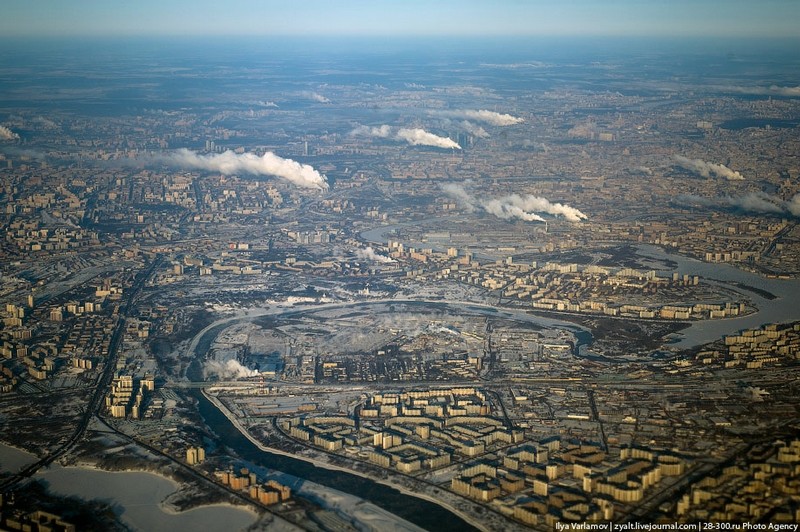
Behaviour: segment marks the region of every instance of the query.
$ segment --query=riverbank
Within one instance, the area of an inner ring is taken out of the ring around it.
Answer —
[[[154,532],[197,529],[223,532],[235,530],[245,530],[257,522],[259,515],[253,508],[222,503],[201,506],[185,511],[179,511],[168,503],[168,499],[181,489],[181,484],[160,474],[141,471],[105,471],[92,466],[83,465],[70,467],[52,466],[36,474],[34,478],[45,481],[51,493],[66,496],[74,496],[87,500],[100,500],[111,504],[122,523],[134,530],[145,530]]]
[[[372,481],[396,490],[406,496],[422,499],[441,507],[456,515],[475,528],[484,532],[509,530],[514,526],[513,522],[499,516],[496,523],[488,522],[486,511],[478,515],[472,515],[435,496],[411,489],[397,482],[371,477],[356,470],[339,466],[312,457],[296,455],[277,448],[265,446],[253,436],[249,432],[229,409],[216,397],[203,390],[202,394],[214,407],[218,409],[243,436],[261,451],[289,457],[296,460],[301,460],[318,467],[333,471],[340,471]],[[415,530],[423,530],[415,525],[393,514],[388,514],[396,517],[398,526],[403,525],[411,526]],[[355,518],[356,514],[351,504],[346,513]],[[370,527],[370,523],[359,520],[364,525]],[[520,525],[520,530],[524,529]]]

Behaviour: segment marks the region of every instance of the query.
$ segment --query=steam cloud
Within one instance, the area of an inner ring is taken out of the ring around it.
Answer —
[[[690,159],[676,154],[674,159],[678,165],[703,177],[708,178],[715,176],[724,178],[730,180],[744,180],[744,177],[738,172],[732,170],[725,165],[706,162],[700,159]]]
[[[762,95],[788,97],[800,97],[800,86],[788,87],[784,86],[772,85],[768,87],[753,87],[731,86],[720,87],[724,91],[750,95]]]
[[[785,204],[788,211],[793,215],[800,218],[800,194],[796,194],[792,199]]]
[[[571,222],[577,222],[589,218],[578,209],[559,203],[553,203],[545,198],[539,196],[514,194],[489,200],[479,201],[466,191],[463,186],[455,184],[445,184],[440,187],[446,194],[454,199],[468,211],[473,212],[478,207],[502,219],[520,219],[524,221],[546,221],[539,213],[562,217]]]
[[[20,138],[19,135],[15,133],[8,128],[4,126],[0,125],[0,140],[17,140]]]
[[[212,360],[205,363],[203,367],[203,372],[204,378],[215,377],[222,379],[235,379],[251,377],[259,375],[259,371],[254,369],[250,369],[243,365],[238,361],[234,359],[230,359],[224,362]]]
[[[184,168],[193,168],[219,172],[227,175],[239,173],[246,173],[254,175],[271,175],[283,178],[300,187],[326,191],[328,188],[327,178],[309,165],[299,163],[293,160],[280,157],[269,151],[260,157],[251,153],[237,154],[231,151],[226,151],[222,154],[200,155],[187,149],[180,149],[162,157],[167,163],[177,165]]]
[[[518,124],[524,121],[522,118],[516,117],[509,114],[502,114],[497,112],[486,110],[444,110],[440,111],[435,111],[431,114],[449,118],[473,120],[495,126],[508,126]]]
[[[412,145],[423,145],[451,149],[461,149],[460,145],[454,141],[446,137],[442,137],[426,131],[420,128],[409,129],[403,128],[396,132],[397,138],[405,141]]]
[[[476,200],[467,192],[463,186],[456,184],[448,183],[440,186],[441,190],[447,195],[454,199],[458,204],[468,212],[473,213],[476,209]]]
[[[785,201],[778,197],[760,192],[756,192],[742,196],[730,197],[710,198],[693,195],[684,195],[676,197],[676,204],[697,207],[705,207],[715,209],[733,209],[752,214],[762,214],[789,215],[800,218],[800,194],[795,195],[791,200]]]
[[[42,116],[37,116],[32,121],[37,124],[41,125],[48,129],[58,129],[59,127],[57,123],[49,119]]]
[[[518,218],[528,221],[545,221],[542,217],[534,213],[544,213],[556,216],[561,216],[572,222],[578,222],[588,218],[585,214],[575,208],[559,203],[552,203],[545,198],[531,195],[520,196],[515,194],[481,203],[485,210],[502,218]]]
[[[597,132],[597,128],[595,124],[590,120],[584,123],[578,124],[569,129],[567,133],[568,137],[579,138],[585,138],[590,139],[594,137]]]
[[[466,120],[464,120],[459,124],[466,132],[479,138],[488,138],[489,136],[488,132],[482,127],[472,123]]]
[[[502,219],[512,219],[517,218],[526,221],[546,221],[541,216],[528,211],[519,205],[525,201],[519,196],[514,195],[500,199],[493,199],[486,202],[482,203],[483,208],[488,212]]]
[[[331,103],[331,100],[324,96],[316,92],[305,91],[300,94],[306,98],[319,103]]]
[[[461,149],[461,145],[446,137],[442,137],[426,131],[420,128],[401,128],[396,130],[388,125],[382,125],[378,127],[359,126],[351,132],[351,135],[384,138],[390,138],[404,141],[412,145],[421,145],[430,146],[448,149]]]
[[[392,134],[392,130],[391,126],[387,125],[382,125],[378,127],[360,126],[354,129],[350,134],[354,136],[363,136],[383,138],[389,138]]]
[[[388,257],[379,254],[375,252],[371,246],[364,249],[360,249],[356,250],[356,255],[359,259],[382,263],[392,263],[396,261]]]

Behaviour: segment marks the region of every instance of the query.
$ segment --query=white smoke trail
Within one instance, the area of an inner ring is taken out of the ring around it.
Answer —
[[[567,133],[568,137],[590,139],[594,137],[597,132],[596,124],[590,120],[580,124],[577,124],[568,130]]]
[[[731,206],[749,212],[772,213],[781,213],[786,209],[781,205],[774,202],[776,201],[783,203],[779,199],[762,193],[752,193],[739,197],[730,197],[725,199]]]
[[[201,155],[186,149],[180,149],[158,158],[172,164],[185,168],[193,168],[219,172],[228,175],[240,173],[245,173],[255,175],[271,175],[283,178],[300,187],[326,191],[328,188],[327,178],[309,165],[299,163],[293,160],[280,157],[271,152],[267,152],[261,157],[251,153],[236,154],[232,151],[226,151],[221,154]]]
[[[395,260],[377,253],[371,246],[364,249],[356,249],[356,255],[359,259],[371,261],[381,263],[391,263],[396,262]]]
[[[58,124],[52,120],[42,116],[37,116],[32,121],[37,124],[42,126],[48,129],[59,129]]]
[[[800,86],[788,87],[783,87],[775,85],[771,85],[768,90],[768,94],[775,94],[781,96],[800,97]]]
[[[528,221],[545,221],[542,217],[534,213],[543,213],[562,217],[571,222],[577,222],[589,218],[579,210],[564,204],[551,202],[545,198],[531,195],[520,196],[516,194],[507,196],[480,203],[485,210],[502,218],[518,218]]]
[[[459,124],[466,132],[479,138],[488,138],[489,136],[488,132],[484,128],[470,122],[466,120],[459,122]]]
[[[453,199],[463,208],[468,212],[474,212],[476,208],[476,201],[466,190],[462,185],[451,183],[441,184],[440,189]]]
[[[800,218],[800,194],[796,194],[791,200],[787,202],[786,206],[788,211],[793,215]]]
[[[524,122],[522,118],[487,110],[472,110],[463,109],[459,110],[446,110],[432,111],[431,114],[449,118],[466,119],[484,123],[495,126],[508,126],[518,124]]]
[[[387,124],[376,127],[360,126],[354,129],[350,134],[356,136],[365,136],[383,138],[390,138],[404,141],[412,145],[422,145],[450,149],[461,149],[460,145],[446,137],[442,137],[426,131],[420,128],[401,128],[396,130]]]
[[[446,137],[442,137],[426,131],[420,128],[402,128],[396,132],[397,138],[405,141],[412,145],[419,145],[430,146],[448,149],[461,149],[461,145]]]
[[[20,138],[19,135],[15,133],[8,128],[4,126],[0,125],[0,140],[17,140]]]
[[[431,323],[426,329],[427,332],[434,334],[445,334],[460,337],[461,333],[457,330],[449,326],[445,326]]]
[[[331,100],[324,96],[316,92],[308,91],[304,91],[300,93],[302,97],[306,98],[319,103],[331,103]]]
[[[560,203],[552,203],[547,199],[539,196],[514,194],[498,198],[483,200],[478,200],[461,185],[448,183],[439,186],[446,195],[456,200],[467,212],[472,212],[479,206],[485,211],[502,219],[520,219],[526,221],[545,221],[539,213],[548,214],[554,216],[560,216],[571,222],[577,222],[587,219],[586,215],[576,208]]]
[[[676,198],[675,203],[682,206],[699,207],[705,207],[715,209],[733,209],[752,214],[762,214],[791,215],[800,218],[800,194],[795,195],[791,200],[785,201],[778,197],[760,192],[756,192],[741,196],[712,198],[693,195],[681,195]]]
[[[391,126],[387,125],[383,125],[376,127],[362,126],[358,127],[351,131],[350,135],[357,136],[363,136],[383,138],[388,138],[392,134],[392,130]]]
[[[760,95],[788,97],[800,97],[800,86],[784,86],[772,85],[768,87],[750,86],[722,86],[717,88],[724,92],[730,92],[751,95]]]
[[[489,213],[494,215],[502,219],[513,219],[517,218],[526,221],[545,221],[545,219],[538,215],[527,211],[518,205],[499,199],[493,199],[482,203],[482,207]],[[511,197],[506,199],[512,199]]]
[[[738,172],[732,170],[725,165],[706,162],[700,159],[690,159],[676,154],[674,158],[678,165],[703,177],[708,178],[715,176],[724,178],[730,180],[744,180],[744,177]]]
[[[238,361],[234,359],[230,359],[224,362],[212,360],[205,363],[203,367],[203,372],[204,378],[215,377],[222,379],[235,379],[253,377],[259,375],[259,371],[254,369],[250,369],[243,365]]]

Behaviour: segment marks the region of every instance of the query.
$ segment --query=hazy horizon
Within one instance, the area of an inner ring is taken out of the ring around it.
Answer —
[[[754,2],[742,0],[660,1],[613,0],[602,2],[587,0],[549,0],[485,2],[445,0],[433,3],[415,0],[403,2],[350,0],[335,3],[317,0],[294,3],[272,1],[238,0],[223,4],[206,0],[162,2],[144,0],[134,3],[85,0],[73,2],[8,0],[3,5],[5,15],[0,22],[0,35],[8,37],[155,36],[393,36],[398,37],[443,36],[620,36],[764,38],[797,37],[800,3],[789,0],[769,0]]]

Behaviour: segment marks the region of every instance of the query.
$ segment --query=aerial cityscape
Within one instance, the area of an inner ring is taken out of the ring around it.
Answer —
[[[501,2],[491,11],[470,0],[451,26],[441,22],[451,1],[431,9],[413,40],[402,36],[420,3],[386,4],[373,33],[320,31],[325,18],[345,17],[315,0],[308,4],[308,31],[231,34],[232,15],[219,14],[219,31],[204,35],[196,18],[171,35],[172,7],[139,36],[139,11],[107,17],[109,32],[92,32],[91,1],[37,22],[23,2],[11,1],[0,48],[0,530],[120,530],[441,531],[574,530],[798,530],[800,514],[800,35],[785,18],[800,15],[794,3],[768,0],[759,13],[740,0],[707,31],[692,16],[725,3],[709,0],[662,19],[663,34],[653,11],[619,0],[607,15],[578,0],[558,15],[550,2],[536,2],[542,18],[514,25],[512,18],[531,15],[525,3]],[[644,33],[617,31],[616,12],[625,6]],[[273,25],[288,25],[290,13],[275,6]],[[486,33],[472,30],[467,17],[485,16]],[[378,8],[351,0],[344,5],[376,16]],[[600,32],[585,32],[593,16]],[[490,31],[502,22],[514,31]]]

